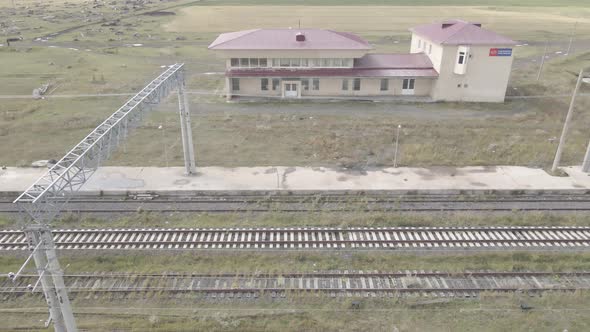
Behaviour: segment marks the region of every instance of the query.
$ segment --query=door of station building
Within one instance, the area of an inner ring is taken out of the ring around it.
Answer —
[[[300,83],[298,82],[284,82],[283,85],[283,96],[286,98],[297,98],[299,97]]]
[[[412,79],[403,79],[402,91],[402,95],[414,95],[414,91],[415,79],[411,78]]]

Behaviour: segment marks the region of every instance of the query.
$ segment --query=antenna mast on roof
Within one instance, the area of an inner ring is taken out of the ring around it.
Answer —
[[[298,28],[301,29],[301,19],[299,19],[298,22]]]

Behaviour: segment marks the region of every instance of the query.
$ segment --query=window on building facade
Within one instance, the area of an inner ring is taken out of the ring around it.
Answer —
[[[421,48],[422,46],[421,40],[419,38],[418,40],[418,48]]]
[[[347,90],[349,89],[348,84],[348,79],[343,79],[342,82],[342,90]]]
[[[360,90],[361,86],[361,79],[359,78],[354,78],[353,83],[353,90],[358,91]]]
[[[320,88],[320,83],[319,78],[314,78],[312,81],[312,89],[315,90],[319,90]]]
[[[343,59],[339,58],[274,58],[270,60],[272,67],[316,67],[320,68],[343,67],[352,67],[353,63],[353,59],[347,58]],[[267,67],[267,59],[250,59],[250,67]]]
[[[240,84],[239,78],[233,78],[232,77],[231,82],[232,91],[239,91],[240,89]]]
[[[309,90],[309,79],[303,79],[301,80],[302,90],[308,91],[306,90]]]
[[[279,88],[280,84],[280,79],[278,78],[273,78],[272,81],[272,90],[275,91]]]
[[[230,62],[231,67],[253,68],[260,67],[267,67],[267,59],[265,58],[232,58],[231,57]],[[278,66],[278,62],[276,65]]]
[[[380,86],[380,91],[385,91],[389,90],[389,79],[381,79]]]
[[[265,91],[268,90],[268,78],[262,78],[261,81],[261,90]]]
[[[413,79],[404,79],[403,82],[402,89],[406,90],[407,89],[412,90],[414,89],[415,79],[411,78]]]
[[[465,52],[459,52],[458,64],[464,64],[465,58]]]

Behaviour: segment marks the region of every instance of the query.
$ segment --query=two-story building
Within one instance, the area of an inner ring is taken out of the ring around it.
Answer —
[[[222,34],[208,47],[226,61],[226,95],[229,100],[234,96],[277,97],[286,98],[329,97],[417,96],[437,101],[476,101],[503,102],[513,61],[512,47],[516,42],[483,28],[479,24],[455,20],[425,25],[411,29],[412,37],[410,54],[380,54],[368,53],[373,48],[360,37],[350,33],[316,29],[256,29]]]

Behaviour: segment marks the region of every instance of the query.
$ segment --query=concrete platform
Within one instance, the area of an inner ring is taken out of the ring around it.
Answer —
[[[590,176],[582,172],[580,167],[564,167],[569,177],[557,177],[551,176],[541,169],[514,166],[454,167],[413,168],[377,168],[364,171],[318,167],[242,167],[234,168],[208,167],[198,168],[199,174],[191,177],[183,175],[183,168],[177,167],[164,168],[150,167],[101,167],[81,190],[87,192],[164,191],[356,191],[377,190],[381,191],[437,193],[445,193],[479,191],[523,191],[527,192],[558,191],[570,191],[583,192],[590,191]],[[22,192],[47,170],[42,168],[9,168],[0,171],[0,192]]]

